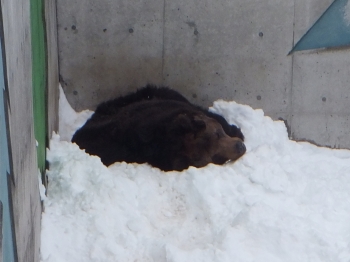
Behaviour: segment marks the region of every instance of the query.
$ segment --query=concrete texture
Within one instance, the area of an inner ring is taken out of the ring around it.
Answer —
[[[4,36],[4,45],[6,61],[6,95],[9,131],[10,167],[9,186],[12,204],[15,236],[16,261],[25,262],[39,262],[41,206],[38,185],[38,166],[36,140],[34,134],[32,63],[32,58],[30,18],[30,2],[22,0],[15,0],[11,1],[1,0],[1,10],[3,18]],[[40,100],[44,106],[43,110],[48,110],[48,131],[50,135],[58,129],[58,61],[57,38],[56,7],[56,0],[47,0],[45,4],[45,21],[39,20],[41,26],[45,22],[46,37],[42,41],[44,58],[42,64],[44,68],[44,77],[47,81],[42,89],[44,101]],[[43,139],[48,140],[49,135]]]
[[[84,2],[74,0],[65,2],[57,1],[59,42],[60,70],[62,85],[75,108],[80,110],[89,106],[96,106],[98,102],[119,93],[124,93],[128,90],[141,86],[148,82],[161,84],[163,29],[163,1],[158,0],[149,2],[129,1],[114,1],[104,0],[98,1],[88,0]]]
[[[249,104],[259,108],[265,105],[265,111],[278,117],[287,112],[288,104],[289,83],[291,78],[291,58],[285,56],[292,44],[291,39],[287,37],[293,33],[293,17],[285,14],[293,14],[293,6],[287,2],[281,1],[277,4],[273,1],[252,1],[240,0],[234,1],[220,0],[218,1],[204,1],[199,4],[195,1],[189,1],[184,7],[180,2],[174,1],[167,2],[165,15],[166,19],[165,28],[164,83],[182,92],[195,103],[207,106],[211,105],[213,100],[221,98]],[[265,16],[269,13],[269,18]]]
[[[281,2],[277,5],[272,2],[267,4],[256,1],[247,2],[242,0],[234,2],[222,0],[211,3],[210,1],[198,3],[194,1],[187,2],[185,6],[175,1],[156,1],[152,4],[129,0],[127,5],[106,0],[99,2],[98,7],[93,1],[83,5],[78,1],[58,0],[58,19],[60,70],[62,83],[69,100],[77,111],[87,107],[92,109],[100,102],[110,97],[125,93],[148,83],[167,85],[180,91],[194,102],[204,105],[209,105],[218,98],[235,99],[242,102],[257,103],[257,108],[265,101],[269,101],[272,93],[278,92],[282,98],[276,104],[268,103],[268,111],[278,112],[286,111],[286,94],[291,72],[291,58],[285,58],[292,45],[292,40],[286,36],[292,35],[293,16],[289,15],[287,20],[285,13],[293,14],[293,5]],[[269,11],[282,23],[271,25],[271,20],[264,15]],[[265,50],[274,43],[275,49],[268,54]],[[273,71],[277,71],[275,75],[269,74]],[[264,101],[257,100],[258,96]],[[275,31],[279,32],[273,37]]]
[[[34,136],[33,124],[32,85],[30,27],[29,12],[29,1],[19,0],[8,1],[6,0],[1,0],[3,15],[4,27],[7,75],[9,98],[9,121],[10,141],[12,166],[11,167],[11,193],[13,209],[15,235],[17,250],[18,261],[23,262],[39,261],[40,233],[40,219],[41,209],[38,186],[38,170],[36,156],[36,144]]]
[[[59,55],[61,83],[69,101],[75,110],[92,109],[100,102],[131,91],[148,83],[166,85],[178,90],[193,102],[205,106],[211,105],[214,100],[221,98],[247,104],[255,108],[261,108],[274,119],[283,119],[287,124],[293,138],[299,140],[307,139],[321,145],[350,148],[347,130],[350,124],[346,116],[349,112],[343,104],[344,100],[331,100],[342,96],[346,90],[347,73],[337,73],[349,67],[346,59],[348,51],[344,50],[340,56],[337,51],[299,53],[287,56],[294,44],[301,38],[332,2],[332,0],[300,0],[290,1],[268,0],[260,1],[256,0],[178,1],[155,0],[150,2],[132,0],[127,2],[119,0],[83,1],[57,0],[58,16]],[[321,103],[315,98],[321,95]],[[327,96],[326,102],[322,101],[323,96]],[[319,112],[315,119],[315,111]]]
[[[341,147],[350,148],[350,131],[349,127],[350,119],[350,93],[349,89],[350,83],[350,52],[347,50],[339,50],[335,51],[325,51],[305,53],[299,53],[294,56],[294,64],[293,68],[294,74],[292,101],[293,101],[291,122],[292,136],[302,140],[310,140],[316,143],[332,147]]]
[[[293,75],[291,100],[292,102],[289,122],[291,129],[291,137],[298,140],[306,140],[321,145],[339,148],[350,148],[350,122],[349,117],[350,113],[349,104],[349,77],[350,71],[349,66],[350,52],[346,49],[340,50],[326,50],[302,52],[293,54]],[[295,12],[294,43],[298,41],[317,20],[331,4],[334,0],[295,0]]]
[[[59,91],[58,86],[59,82],[58,61],[57,31],[56,8],[56,0],[45,0],[45,13],[46,33],[47,55],[47,96],[48,102],[47,109],[48,120],[47,133],[49,138],[52,134],[52,132],[58,132],[58,113]]]

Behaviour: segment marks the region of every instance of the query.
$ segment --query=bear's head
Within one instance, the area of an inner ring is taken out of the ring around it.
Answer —
[[[202,114],[188,115],[190,114],[180,114],[173,120],[171,132],[178,137],[178,145],[176,145],[177,151],[173,158],[172,167],[175,170],[183,170],[189,166],[202,167],[210,163],[221,165],[229,161],[235,161],[246,152],[246,148],[242,140],[237,137],[231,137],[226,134],[221,125],[214,119]]]

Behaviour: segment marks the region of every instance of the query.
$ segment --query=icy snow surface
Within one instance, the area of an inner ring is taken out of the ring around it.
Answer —
[[[51,141],[47,156],[51,166],[48,174],[49,184],[44,202],[45,210],[42,216],[41,262],[98,261],[142,262],[147,261],[187,262],[266,261],[270,262],[323,261],[350,262],[350,152],[346,150],[333,150],[319,147],[306,143],[297,143],[289,140],[283,122],[273,121],[264,115],[262,110],[254,110],[250,107],[232,102],[218,101],[214,103],[212,110],[221,114],[230,122],[240,126],[246,138],[247,152],[239,161],[221,166],[210,165],[204,168],[190,168],[183,172],[164,172],[146,165],[118,163],[106,168],[97,157],[88,155],[74,144],[68,142],[75,130],[90,116],[91,112],[76,113],[71,109],[64,96],[60,98],[60,136],[55,135]]]

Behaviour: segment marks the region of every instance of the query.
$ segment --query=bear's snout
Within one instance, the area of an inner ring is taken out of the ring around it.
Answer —
[[[235,150],[239,155],[243,155],[246,151],[246,148],[243,142],[239,141],[237,141],[235,146]]]

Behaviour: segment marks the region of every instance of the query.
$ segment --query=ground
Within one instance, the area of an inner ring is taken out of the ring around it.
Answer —
[[[286,128],[282,121],[273,121],[259,110],[232,102],[216,101],[210,110],[224,116],[230,124],[236,124],[241,127],[245,137],[246,153],[233,164],[217,165],[210,164],[202,168],[191,167],[181,172],[163,172],[146,164],[115,163],[107,168],[98,157],[87,154],[76,145],[69,142],[76,129],[82,126],[91,113],[87,112],[75,113],[68,104],[61,89],[59,136],[53,136],[47,154],[49,163],[47,196],[42,192],[44,210],[42,215],[41,262],[74,261],[95,262],[100,261],[151,262],[215,261],[226,262],[238,261],[243,262],[262,261],[285,262],[306,261],[313,262],[328,261],[350,262],[349,222],[350,218],[350,151],[322,148],[306,143],[299,143],[289,140]]]

